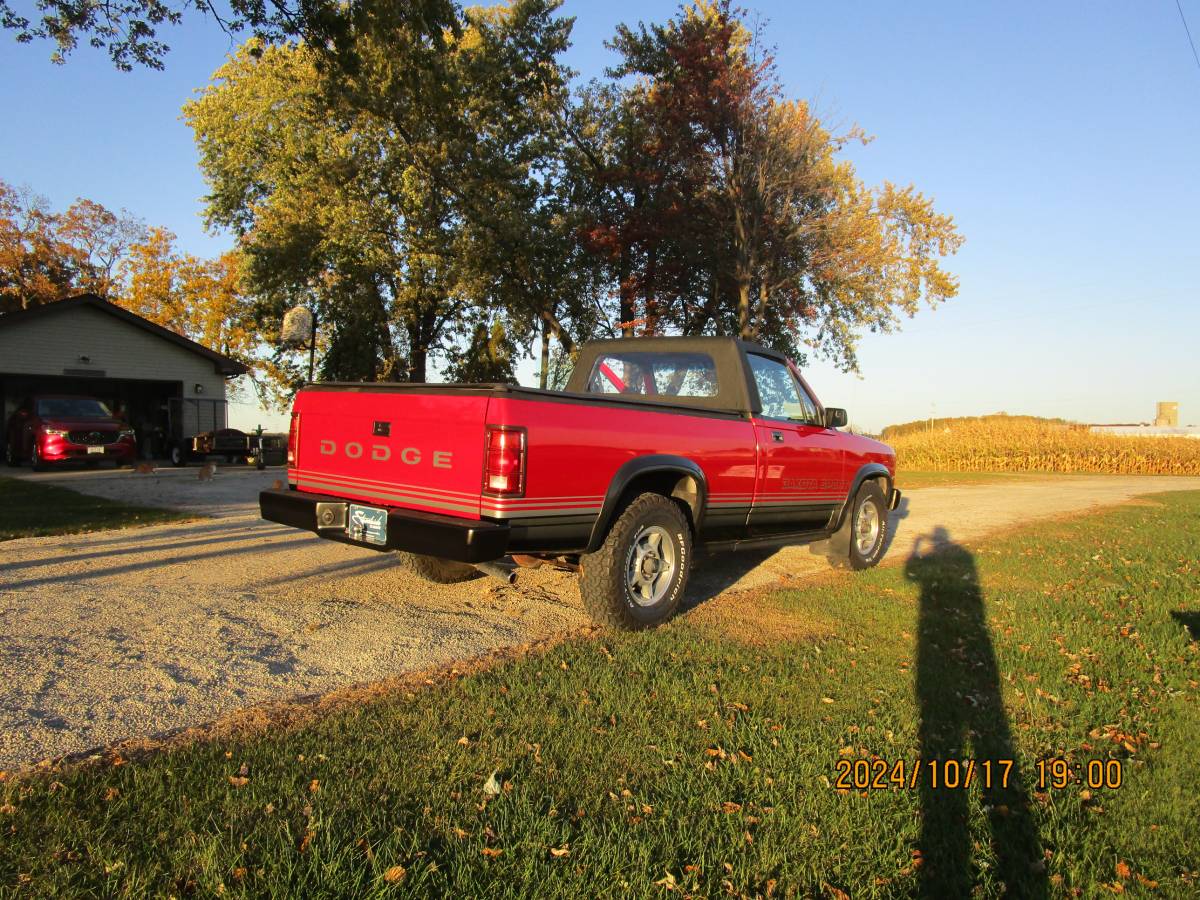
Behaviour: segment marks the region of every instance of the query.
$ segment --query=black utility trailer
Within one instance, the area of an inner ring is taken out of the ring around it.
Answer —
[[[206,398],[172,398],[168,404],[168,428],[167,457],[173,466],[182,466],[193,461],[219,460],[231,464],[242,462],[263,468],[267,465],[283,465],[286,461],[286,434],[250,434],[226,426],[226,401]]]

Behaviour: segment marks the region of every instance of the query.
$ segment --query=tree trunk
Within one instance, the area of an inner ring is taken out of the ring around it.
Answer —
[[[632,268],[628,246],[621,249],[618,265],[619,315],[619,323],[622,337],[634,337],[634,332],[633,322],[636,317],[636,305],[631,282]]]
[[[767,312],[769,297],[768,288],[764,279],[759,285],[759,299],[756,319],[753,330],[755,339],[757,339],[760,329],[767,319]]]
[[[408,356],[406,369],[407,381],[411,383],[425,383],[427,375],[427,356],[428,348],[427,337],[423,332],[421,319],[416,316],[410,316],[405,324],[409,340]]]
[[[549,327],[551,334],[559,340],[560,344],[567,353],[574,352],[575,344],[572,338],[562,326],[553,313],[547,310],[542,310],[539,314],[544,324]]]
[[[548,385],[548,369],[550,354],[550,331],[549,324],[543,320],[541,332],[541,364],[539,382],[539,388],[546,389]]]
[[[645,295],[645,320],[643,328],[643,335],[652,335],[656,333],[658,313],[656,290],[657,264],[657,247],[655,246],[649,252],[647,261]]]
[[[753,337],[752,321],[750,299],[750,288],[749,279],[738,279],[738,318],[739,336],[747,341]]]

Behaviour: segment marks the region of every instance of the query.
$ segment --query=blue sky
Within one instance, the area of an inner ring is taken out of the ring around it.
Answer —
[[[1109,423],[1152,419],[1156,400],[1177,400],[1183,424],[1200,422],[1200,76],[1173,0],[1127,3],[814,3],[759,0],[744,4],[765,20],[787,94],[808,99],[829,123],[862,125],[876,140],[849,153],[866,182],[914,183],[956,219],[967,244],[947,265],[962,281],[959,298],[906,322],[897,334],[864,336],[860,350],[861,377],[843,375],[819,360],[811,361],[806,374],[824,403],[849,407],[852,422],[869,429],[914,418],[1010,411]],[[179,118],[180,105],[208,78],[232,46],[212,23],[195,19],[165,36],[172,48],[165,72],[116,73],[103,55],[82,47],[61,67],[49,64],[47,45],[20,46],[0,33],[0,179],[30,185],[61,208],[82,195],[172,229],[188,251],[212,255],[232,245],[229,236],[205,234],[199,214],[204,189],[190,132]],[[567,0],[563,13],[577,18],[568,64],[586,78],[599,75],[612,56],[601,46],[619,21],[664,20],[677,3]],[[254,409],[238,408],[234,424],[279,423]],[[1193,34],[1200,38],[1200,0],[1182,0]]]

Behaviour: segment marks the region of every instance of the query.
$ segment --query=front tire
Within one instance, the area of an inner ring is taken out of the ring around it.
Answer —
[[[45,471],[46,467],[42,460],[38,443],[35,441],[32,446],[31,453],[31,466],[33,471],[38,472]]]
[[[439,584],[453,584],[472,580],[483,575],[478,570],[467,564],[426,555],[400,551],[399,555],[407,568],[425,580]]]
[[[182,446],[178,444],[173,444],[169,446],[168,455],[169,460],[172,466],[177,467],[182,467],[186,462],[186,458]]]
[[[8,467],[13,468],[17,468],[22,464],[13,442],[7,442],[5,452],[5,460]]]
[[[582,556],[580,590],[586,611],[600,624],[630,630],[652,627],[668,619],[677,609],[685,591],[691,564],[692,538],[689,523],[677,503],[661,494],[645,493],[635,498],[615,520],[598,551]]]
[[[872,479],[864,483],[859,489],[843,524],[830,540],[830,559],[835,566],[861,570],[875,566],[882,559],[888,543],[890,525],[884,488],[880,480]]]

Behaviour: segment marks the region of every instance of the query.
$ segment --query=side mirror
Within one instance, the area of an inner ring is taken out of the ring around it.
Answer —
[[[847,412],[844,408],[838,408],[828,407],[824,409],[824,423],[826,428],[838,428],[846,426],[848,421]]]

